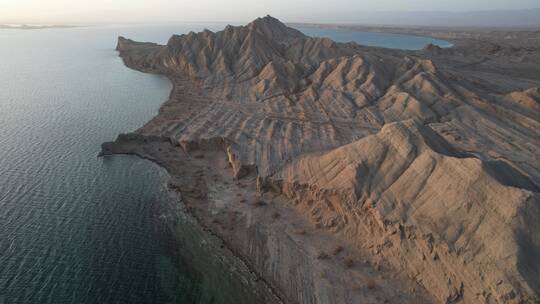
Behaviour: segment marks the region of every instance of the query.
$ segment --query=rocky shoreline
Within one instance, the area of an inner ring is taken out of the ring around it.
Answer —
[[[363,47],[355,44],[339,44],[328,39],[310,38],[268,16],[243,27],[228,26],[219,34],[208,31],[173,37],[166,46],[120,38],[117,48],[126,65],[137,70],[165,75],[174,83],[170,98],[160,109],[159,114],[139,130],[103,145],[101,155],[134,154],[164,166],[171,176],[170,187],[180,192],[185,209],[216,235],[286,303],[524,303],[538,299],[540,266],[534,258],[540,251],[539,226],[539,152],[538,89],[528,87],[536,82],[535,77],[503,78],[513,55],[490,60],[490,64],[466,75],[473,67],[462,62],[475,62],[481,49],[468,53],[458,46],[442,52],[431,46],[417,53]]]
[[[251,282],[264,283],[272,293],[263,295],[264,303],[353,303],[357,301],[364,303],[423,303],[432,302],[431,298],[422,287],[402,276],[395,276],[390,266],[380,259],[374,259],[368,252],[362,252],[345,240],[336,239],[331,235],[325,235],[324,228],[307,222],[294,206],[288,206],[289,198],[274,191],[262,190],[256,175],[251,172],[240,179],[235,178],[224,141],[217,139],[201,146],[186,148],[172,144],[168,139],[137,134],[120,135],[115,142],[103,143],[101,157],[113,155],[134,155],[152,161],[166,169],[171,177],[168,187],[179,194],[186,213],[192,216],[207,233],[223,241],[224,246],[255,275]],[[241,303],[252,303],[247,298]],[[343,278],[343,271],[349,275]]]

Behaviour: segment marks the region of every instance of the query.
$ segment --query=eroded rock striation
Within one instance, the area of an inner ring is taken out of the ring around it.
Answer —
[[[167,75],[174,84],[170,99],[162,106],[158,115],[131,136],[123,136],[115,143],[104,144],[102,154],[133,153],[155,160],[180,176],[182,162],[173,163],[158,150],[139,148],[156,142],[182,148],[184,158],[196,151],[220,151],[227,160],[236,179],[252,181],[260,193],[274,193],[277,201],[295,210],[295,214],[325,233],[368,255],[367,260],[374,259],[414,282],[426,294],[415,300],[451,303],[527,303],[537,300],[540,292],[540,98],[538,88],[522,89],[511,84],[497,91],[480,79],[469,77],[458,69],[440,67],[422,55],[426,52],[446,52],[431,45],[421,53],[363,47],[354,43],[337,43],[329,39],[308,37],[267,15],[245,26],[228,26],[221,32],[205,31],[172,37],[166,45],[136,42],[120,37],[117,48],[126,65],[139,70]],[[311,294],[300,293],[298,286],[282,280],[284,269],[268,263],[279,251],[269,249],[271,243],[258,240],[259,246],[269,250],[262,260],[251,260],[253,268],[269,281],[287,303],[349,303],[352,296],[347,291],[321,283],[324,279],[311,272],[302,278]],[[230,243],[249,260],[254,244],[241,245],[232,234]],[[250,220],[240,227],[252,230],[258,224]],[[298,250],[311,246],[305,242],[294,242]],[[249,243],[255,235],[237,236]],[[273,236],[270,224],[266,237]],[[404,297],[404,303],[416,299]]]

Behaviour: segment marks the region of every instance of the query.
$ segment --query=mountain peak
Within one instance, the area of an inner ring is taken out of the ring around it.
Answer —
[[[251,22],[250,24],[264,24],[262,23],[269,24],[279,24],[284,25],[279,19],[275,18],[270,15],[267,15],[263,17],[259,17]]]
[[[247,26],[250,30],[258,32],[268,37],[280,39],[293,38],[303,38],[306,36],[304,34],[297,30],[287,26],[278,19],[268,15],[267,16],[258,18],[251,22]]]

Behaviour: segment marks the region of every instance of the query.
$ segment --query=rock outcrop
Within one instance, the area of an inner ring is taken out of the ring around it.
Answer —
[[[367,247],[390,263],[397,272],[404,273],[424,287],[441,303],[522,303],[537,300],[540,292],[540,124],[538,88],[502,92],[462,74],[458,70],[441,68],[419,53],[367,48],[353,43],[338,43],[326,38],[310,38],[267,15],[245,26],[229,26],[217,33],[206,31],[173,36],[166,45],[136,42],[123,38],[119,39],[117,48],[126,65],[139,70],[167,75],[174,85],[170,100],[165,103],[156,117],[135,133],[152,138],[165,138],[188,150],[192,147],[221,150],[227,157],[238,179],[255,173],[260,191],[280,192],[314,224],[346,239],[359,248]],[[425,52],[442,52],[432,45]],[[304,303],[318,303],[316,298]]]
[[[303,156],[284,167],[271,181],[279,185],[287,196],[303,205],[316,223],[343,233],[362,244],[378,245],[378,253],[385,256],[396,268],[410,273],[443,301],[450,302],[460,300],[471,303],[481,301],[533,301],[525,294],[535,294],[534,278],[538,277],[540,267],[533,257],[540,255],[540,238],[529,233],[540,228],[538,217],[540,198],[537,187],[526,177],[502,161],[482,161],[474,155],[458,152],[430,128],[411,121],[387,124],[377,133],[326,153]],[[337,202],[330,198],[336,195],[342,198]]]

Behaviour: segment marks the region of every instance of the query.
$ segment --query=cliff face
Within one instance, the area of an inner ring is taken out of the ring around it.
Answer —
[[[170,99],[155,118],[137,132],[144,136],[159,136],[183,147],[185,151],[220,147],[227,154],[235,177],[257,174],[259,190],[279,192],[312,223],[361,248],[367,248],[390,263],[396,271],[403,272],[423,286],[440,302],[499,303],[534,301],[540,291],[540,199],[540,117],[537,88],[504,92],[492,89],[456,70],[443,69],[415,53],[367,48],[352,43],[342,44],[323,38],[310,38],[271,17],[265,17],[241,27],[228,26],[218,34],[208,31],[172,37],[165,46],[119,38],[117,49],[127,65],[140,70],[168,75],[175,85]],[[304,303],[318,303],[313,299]]]

